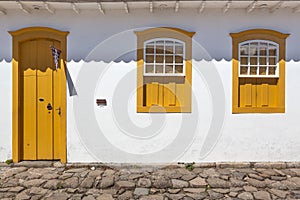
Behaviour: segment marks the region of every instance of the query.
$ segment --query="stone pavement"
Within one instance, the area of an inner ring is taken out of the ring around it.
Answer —
[[[63,200],[67,199],[100,200],[106,200],[117,199],[124,200],[128,199],[155,200],[182,199],[186,200],[199,199],[260,199],[264,200],[273,199],[300,199],[300,163],[228,163],[173,164],[171,165],[135,165],[123,164],[115,165],[93,164],[69,164],[65,165],[58,162],[20,162],[22,163],[8,165],[4,163],[0,163],[0,199],[44,199]]]

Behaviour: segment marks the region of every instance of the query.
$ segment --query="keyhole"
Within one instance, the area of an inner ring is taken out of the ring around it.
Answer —
[[[48,102],[47,108],[48,110],[52,110],[52,105],[49,103]]]

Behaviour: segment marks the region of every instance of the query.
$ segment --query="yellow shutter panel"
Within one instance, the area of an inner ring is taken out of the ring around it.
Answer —
[[[165,84],[164,91],[164,106],[176,106],[176,84],[174,82],[170,82],[172,83]]]
[[[242,107],[262,108],[263,107],[277,107],[279,106],[278,99],[279,99],[278,92],[278,78],[240,78],[239,85],[239,106]]]
[[[149,106],[158,105],[158,100],[159,84],[157,82],[153,82],[153,83],[146,84],[146,105]]]
[[[257,84],[257,107],[275,107],[279,106],[278,103],[278,89],[277,78],[266,78],[264,79],[258,79]]]
[[[239,99],[240,101],[239,103],[240,107],[256,107],[257,103],[256,94],[256,78],[240,78],[240,83],[239,87],[240,91],[239,93],[240,95]]]

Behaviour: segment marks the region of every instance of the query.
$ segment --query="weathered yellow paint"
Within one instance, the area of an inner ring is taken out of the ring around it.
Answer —
[[[143,31],[135,32],[137,36],[137,67],[137,112],[159,112],[191,112],[191,100],[192,78],[192,38],[195,33],[176,28],[160,27],[162,28],[154,28],[148,29]],[[143,77],[144,63],[143,56],[144,46],[144,42],[154,38],[172,38],[180,40],[185,43],[185,65],[186,73],[185,77]],[[156,95],[148,90],[154,91],[150,85],[153,83],[158,83],[158,86],[155,86]],[[163,106],[163,109],[160,107]],[[154,102],[153,97],[155,100]]]
[[[232,72],[233,76],[232,83],[232,113],[285,113],[285,52],[286,44],[285,46],[286,39],[290,34],[284,34],[276,31],[264,29],[251,29],[253,30],[248,30],[237,33],[231,33],[232,41]],[[279,78],[240,78],[238,75],[238,66],[239,68],[238,59],[238,47],[239,43],[243,42],[249,40],[267,40],[275,42],[279,45]]]
[[[64,61],[66,60],[66,37],[69,32],[62,32],[54,29],[41,27],[32,27],[10,32],[13,38],[13,133],[13,161],[17,162],[21,160],[50,160],[59,159],[63,162],[66,162],[66,82]],[[50,48],[51,44],[62,51],[59,68],[56,70],[54,64]],[[47,109],[48,102],[53,107],[52,111]],[[61,112],[59,115],[57,108],[60,108]]]

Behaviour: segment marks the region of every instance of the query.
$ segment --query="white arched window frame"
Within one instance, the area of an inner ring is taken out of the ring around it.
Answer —
[[[266,78],[271,77],[269,78],[279,77],[279,68],[278,64],[279,58],[279,46],[277,43],[267,40],[250,40],[239,43],[239,77],[257,77]]]
[[[185,43],[179,40],[171,38],[157,38],[149,40],[144,42],[144,76],[185,76]]]

